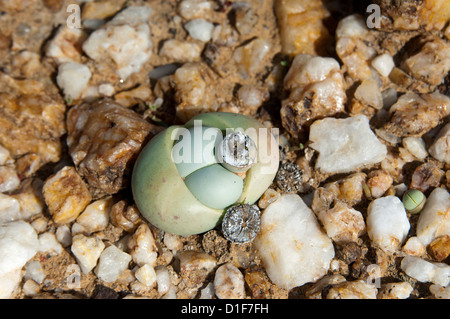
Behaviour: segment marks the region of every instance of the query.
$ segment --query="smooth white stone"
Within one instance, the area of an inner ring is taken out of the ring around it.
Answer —
[[[22,274],[21,269],[37,252],[39,247],[39,243],[36,232],[31,225],[23,221],[16,221],[4,225],[0,225],[0,298],[11,298],[22,279]]]
[[[211,39],[213,28],[214,30],[214,25],[211,23],[203,19],[195,19],[186,23],[184,26],[187,31],[192,38],[199,40],[203,42],[207,42]]]
[[[421,160],[425,159],[426,158],[428,154],[426,150],[425,143],[422,138],[418,137],[407,137],[403,138],[402,143],[402,144],[405,149],[406,149],[413,155],[417,158]]]
[[[356,116],[344,119],[326,118],[322,120],[317,120],[311,125],[309,138],[312,142],[311,147],[320,153],[315,167],[325,173],[341,173],[350,172],[362,166],[381,162],[387,156],[387,150],[385,145],[380,142],[370,128],[368,118],[363,115]]]
[[[8,273],[22,268],[37,252],[39,248],[39,243],[37,235],[31,225],[23,221],[15,221],[2,226],[0,226],[0,276],[4,275]]]
[[[385,196],[377,199],[371,202],[368,208],[367,221],[367,231],[373,245],[389,253],[395,252],[399,247],[401,243],[405,240],[410,228],[410,224],[403,204],[399,198],[395,196]]]
[[[124,252],[115,246],[111,245],[104,250],[100,256],[98,264],[95,270],[96,275],[102,280],[106,282],[114,282],[121,275],[124,270],[128,268],[128,265],[131,260],[132,259],[130,255]]]
[[[0,298],[2,299],[6,299],[11,298],[18,287],[22,279],[22,273],[20,268],[5,274],[4,275],[0,274]]]
[[[437,237],[445,235],[450,235],[450,196],[449,192],[442,188],[436,188],[431,192],[423,209],[420,214],[416,230],[417,236],[424,245],[426,246],[432,242]]]
[[[63,247],[67,247],[71,245],[72,241],[72,237],[71,232],[68,226],[66,225],[60,225],[56,230],[56,234],[55,232],[56,238],[57,239],[59,243],[60,242]]]
[[[160,266],[160,267],[155,268],[156,277],[158,293],[161,295],[168,293],[172,285],[171,286],[171,281],[169,273],[168,268],[164,266]]]
[[[442,263],[434,263],[430,262],[418,257],[410,256],[406,256],[401,263],[401,269],[409,276],[421,282],[431,282],[438,285],[444,286],[448,286],[450,282],[450,266],[446,264]]]
[[[450,122],[442,128],[436,137],[435,140],[429,149],[429,153],[438,160],[446,163],[450,163]]]
[[[268,206],[261,215],[261,230],[254,243],[260,255],[269,278],[276,284],[282,288],[289,289],[299,286],[309,282],[314,282],[326,274],[330,266],[330,262],[334,256],[334,248],[331,240],[321,228],[313,212],[302,200],[297,194],[284,194],[276,201]]]

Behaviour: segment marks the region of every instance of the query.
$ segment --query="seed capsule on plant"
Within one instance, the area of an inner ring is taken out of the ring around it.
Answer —
[[[243,172],[248,170],[256,161],[258,151],[255,143],[249,136],[242,132],[238,131],[226,135],[218,147],[217,152],[218,161],[227,169],[234,172]]]

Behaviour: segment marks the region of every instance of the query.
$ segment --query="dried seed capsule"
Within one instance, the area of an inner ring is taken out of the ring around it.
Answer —
[[[257,148],[255,143],[249,136],[242,132],[237,131],[227,134],[224,138],[222,142],[221,142],[217,151],[218,161],[229,170],[235,172],[245,172],[256,162],[257,154]]]
[[[412,214],[414,214],[418,213],[422,210],[424,206],[426,201],[426,197],[425,196],[421,191],[413,189],[406,191],[403,196],[402,201],[405,207],[406,211]]]
[[[222,222],[222,230],[224,235],[227,240],[237,243],[246,243],[252,241],[256,236],[260,228],[260,210],[256,205],[242,204],[231,206],[227,211]]]
[[[280,168],[276,176],[276,181],[277,185],[280,189],[282,191],[286,193],[294,193],[298,192],[302,190],[303,172],[296,164],[289,161],[284,162],[286,163],[281,164]]]

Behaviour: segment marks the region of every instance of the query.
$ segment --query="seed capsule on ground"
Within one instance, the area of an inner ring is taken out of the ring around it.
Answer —
[[[258,233],[260,228],[260,209],[255,205],[243,204],[239,204],[229,208],[224,217],[222,223],[222,230],[224,235],[227,240],[237,243],[247,243],[252,241]]]

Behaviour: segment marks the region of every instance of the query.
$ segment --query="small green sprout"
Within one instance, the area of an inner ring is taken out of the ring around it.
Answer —
[[[426,200],[426,198],[424,194],[420,191],[418,190],[413,189],[406,191],[402,198],[402,201],[405,207],[406,211],[412,214],[416,214],[420,212],[423,208],[425,204]]]

